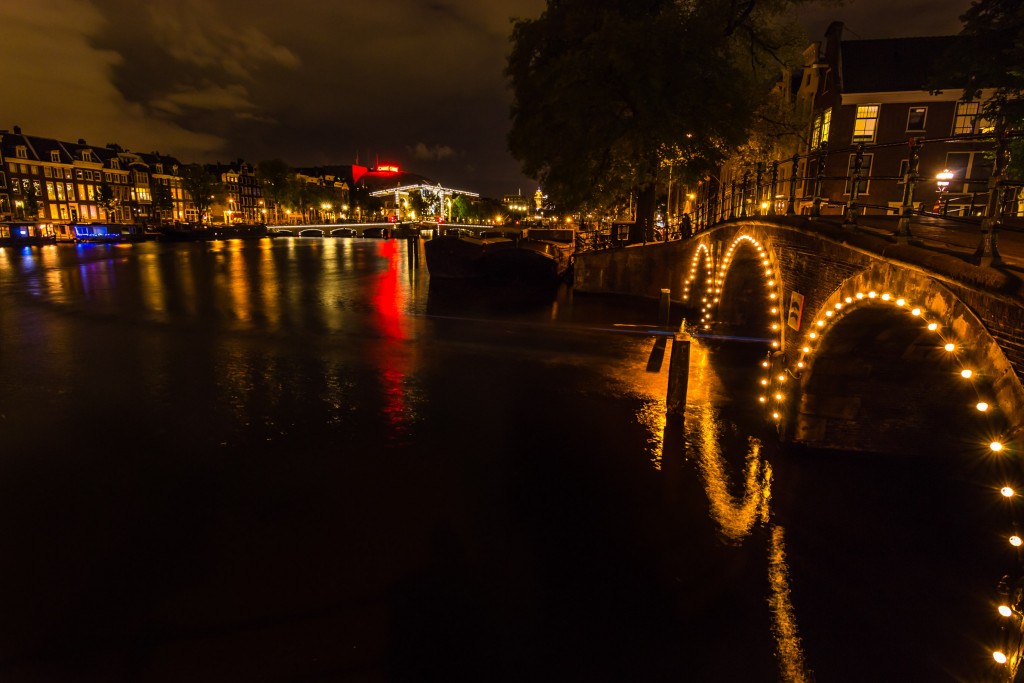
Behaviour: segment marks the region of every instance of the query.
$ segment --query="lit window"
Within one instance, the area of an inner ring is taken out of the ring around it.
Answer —
[[[811,139],[811,143],[813,148],[819,147],[823,144],[828,142],[831,117],[831,109],[828,109],[815,117],[813,124]]]
[[[875,138],[880,105],[859,105],[857,108],[853,136],[853,142],[873,142]]]
[[[962,101],[957,103],[953,132],[954,135],[970,135],[974,133],[976,128],[980,107],[980,103],[975,101],[967,102]]]
[[[908,115],[907,128],[905,129],[909,132],[925,131],[927,107],[910,107]]]

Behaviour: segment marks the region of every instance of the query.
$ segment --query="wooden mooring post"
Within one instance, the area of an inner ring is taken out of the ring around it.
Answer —
[[[690,340],[686,334],[677,334],[673,337],[668,380],[666,407],[668,415],[682,417],[685,411],[688,382],[689,359],[690,353]]]

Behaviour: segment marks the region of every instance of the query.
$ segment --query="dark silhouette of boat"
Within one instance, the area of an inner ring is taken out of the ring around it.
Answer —
[[[461,279],[484,278],[487,274],[486,266],[490,257],[497,253],[514,249],[516,242],[497,231],[482,231],[471,235],[454,229],[424,242],[424,251],[428,270],[432,278]]]
[[[486,274],[491,279],[499,282],[538,285],[555,284],[566,275],[572,261],[575,249],[575,230],[556,228],[530,228],[523,231],[523,236],[517,240],[514,248],[495,252],[488,257],[486,265]]]

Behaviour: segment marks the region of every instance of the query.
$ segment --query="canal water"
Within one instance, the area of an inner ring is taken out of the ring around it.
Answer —
[[[754,369],[764,350],[750,343],[694,340],[685,420],[665,416],[671,345],[658,366],[658,303],[557,291],[533,292],[431,282],[420,252],[405,241],[279,238],[202,244],[68,245],[0,250],[0,681],[991,681],[995,586],[1007,561],[989,466],[956,448],[925,459],[780,449],[756,408]]]

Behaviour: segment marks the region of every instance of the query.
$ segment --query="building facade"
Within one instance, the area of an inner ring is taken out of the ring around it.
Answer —
[[[942,64],[947,55],[955,53],[959,38],[952,36],[859,40],[842,40],[843,24],[836,21],[828,29],[824,45],[816,44],[809,50],[796,96],[798,106],[811,109],[811,122],[803,152],[807,157],[798,169],[800,206],[806,213],[814,196],[817,177],[821,176],[822,213],[841,213],[852,192],[850,178],[859,161],[858,205],[864,213],[895,213],[901,205],[906,177],[916,155],[914,208],[957,215],[981,215],[985,208],[988,179],[992,172],[991,153],[994,144],[990,127],[979,115],[987,93],[983,92],[981,100],[964,101],[962,90],[942,81]]]

